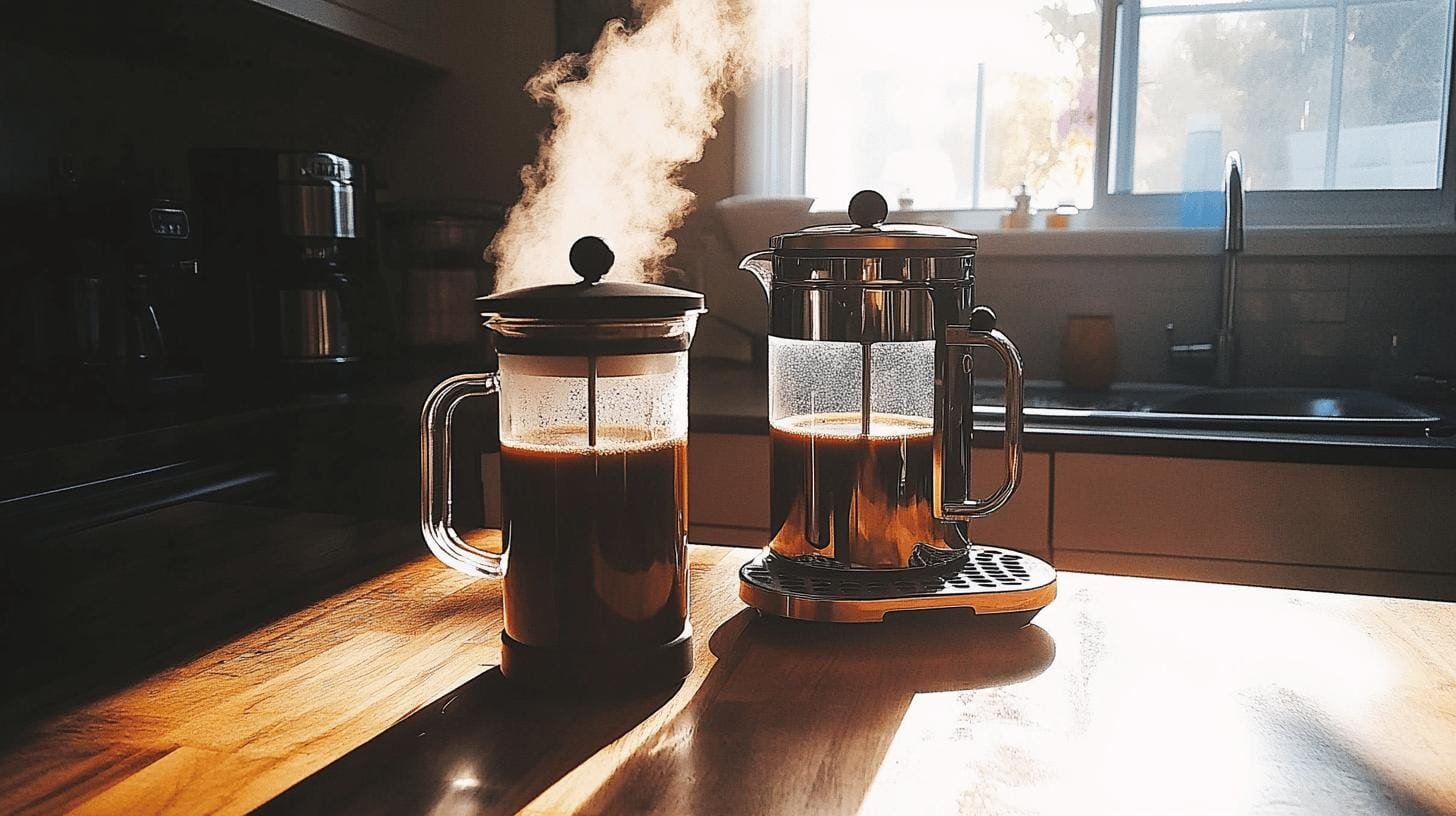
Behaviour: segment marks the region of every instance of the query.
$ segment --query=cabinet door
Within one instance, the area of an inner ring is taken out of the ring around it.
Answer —
[[[689,437],[689,500],[690,540],[699,543],[759,547],[767,545],[769,530],[769,457],[767,436],[762,434],[694,433]]]
[[[1053,538],[1057,552],[1086,551],[1380,570],[1456,573],[1456,471],[1449,470],[1182,459],[1084,454],[1057,454]]]
[[[336,4],[345,7],[404,32],[422,33],[428,30],[435,4],[434,0],[330,0]]]
[[[1009,548],[1047,559],[1051,557],[1049,531],[1051,453],[1027,453],[1023,458],[1023,475],[1016,493],[1001,509],[990,515],[970,522],[969,531],[972,542]],[[976,448],[972,454],[972,492],[978,496],[988,495],[1004,479],[1005,465],[1001,450]]]
[[[763,435],[692,433],[689,447],[690,537],[695,542],[759,547],[767,544],[769,533],[769,489],[770,469],[767,437]],[[1050,557],[1048,516],[1050,495],[1050,454],[1034,453],[1025,456],[1022,482],[1016,494],[1000,511],[971,523],[971,534],[973,541],[1020,550],[1044,558]],[[976,449],[973,461],[973,482],[977,493],[988,493],[1003,479],[1004,467],[999,450]]]
[[[438,61],[438,30],[436,23],[439,0],[252,0],[257,3],[348,38],[429,66],[441,67]]]

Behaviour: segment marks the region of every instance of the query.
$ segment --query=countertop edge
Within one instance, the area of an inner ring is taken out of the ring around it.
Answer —
[[[1024,450],[1042,453],[1089,453],[1180,458],[1447,469],[1456,468],[1456,439],[1381,437],[1301,436],[1290,434],[1268,434],[1117,427],[1093,427],[1029,424],[1023,430]],[[747,435],[767,435],[769,425],[766,416],[696,413],[690,416],[690,433]],[[998,425],[976,426],[972,445],[977,448],[1000,448],[1002,428]]]

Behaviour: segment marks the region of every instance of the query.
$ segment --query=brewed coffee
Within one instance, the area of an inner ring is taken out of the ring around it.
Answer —
[[[930,418],[876,412],[870,416],[869,433],[865,434],[860,413],[803,414],[771,422],[770,430],[772,473],[771,519],[772,551],[786,557],[822,556],[846,567],[894,568],[907,566],[918,542],[942,548],[944,535],[932,512],[933,436]]]
[[[687,439],[642,440],[642,428],[598,428],[596,447],[585,445],[585,429],[556,429],[502,442],[501,456],[505,551],[504,615],[507,635],[525,645],[588,650],[663,645],[683,635],[687,611]]]

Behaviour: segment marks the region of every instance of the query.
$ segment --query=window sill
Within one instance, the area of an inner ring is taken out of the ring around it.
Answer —
[[[1215,228],[1113,228],[1077,227],[1059,230],[1037,229],[972,229],[980,238],[979,255],[990,257],[1017,256],[1044,257],[1142,257],[1215,255],[1223,251],[1223,230]],[[1247,229],[1245,256],[1435,256],[1456,255],[1456,227],[1378,227],[1256,227]]]
[[[988,210],[899,210],[890,212],[888,222],[933,224],[947,226],[980,236],[979,253],[985,257],[1179,257],[1215,256],[1223,251],[1222,227],[1203,228],[1102,226],[1090,221],[1091,210],[1073,216],[1073,225],[1065,229],[1048,229],[1042,226],[1013,230],[993,225],[1002,213]],[[1446,224],[1331,226],[1257,226],[1246,229],[1246,257],[1291,257],[1456,256],[1456,223]],[[771,208],[741,224],[724,224],[736,249],[763,246],[767,235],[801,229],[807,224],[845,223],[847,216],[843,211],[813,210],[807,217],[802,213],[788,214],[771,212]]]
[[[980,236],[979,255],[993,257],[1125,257],[1208,256],[1223,252],[1223,232],[1221,227],[1194,228],[1165,226],[1135,227],[1096,224],[1090,209],[1073,217],[1073,225],[1064,229],[1046,229],[1038,213],[1032,227],[1015,229],[992,226],[1002,213],[986,210],[893,210],[888,221],[944,225]],[[1367,256],[1456,256],[1456,223],[1405,225],[1311,226],[1256,226],[1247,228],[1245,256],[1264,257]],[[820,223],[848,220],[843,213],[814,211]]]

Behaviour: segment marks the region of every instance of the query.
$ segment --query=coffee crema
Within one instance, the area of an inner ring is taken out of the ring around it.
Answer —
[[[644,440],[642,428],[598,428],[596,447],[578,444],[587,436],[584,428],[556,429],[524,438],[503,440],[501,447],[502,508],[505,519],[505,629],[512,639],[534,646],[595,650],[668,644],[683,634],[687,618],[687,439]]]
[[[917,544],[945,547],[943,526],[932,513],[933,425],[929,418],[877,412],[870,415],[868,435],[859,412],[802,414],[770,422],[770,443],[772,470],[771,523],[771,550],[790,559],[821,555],[845,566],[872,568],[906,567]]]

